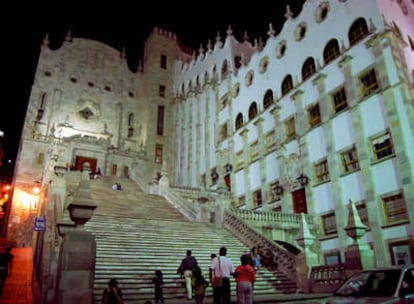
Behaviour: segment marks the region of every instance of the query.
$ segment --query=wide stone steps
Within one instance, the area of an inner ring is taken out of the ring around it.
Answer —
[[[95,270],[94,303],[101,303],[101,296],[110,278],[114,277],[118,279],[124,295],[125,304],[132,303],[143,303],[147,300],[154,301],[154,288],[152,281],[156,269],[162,269],[164,276],[164,294],[167,304],[169,299],[186,303],[184,281],[177,273],[177,269],[187,249],[191,249],[207,279],[210,262],[210,255],[217,252],[221,246],[226,246],[228,250],[228,256],[236,267],[240,262],[240,256],[250,250],[225,229],[208,223],[189,222],[171,204],[161,197],[144,193],[135,183],[124,178],[120,181],[123,187],[121,191],[112,190],[111,186],[115,179],[106,177],[91,181],[90,185],[92,196],[98,206],[95,210],[94,214],[90,221],[86,223],[85,228],[96,236],[97,250]],[[255,294],[272,294],[283,291],[283,289],[275,289],[275,285],[281,287],[288,286],[288,280],[280,274],[276,274],[266,269],[260,269],[257,275],[257,281],[255,285]],[[206,303],[211,302],[212,290],[211,286],[207,288]],[[232,296],[235,300],[235,282],[232,278]]]

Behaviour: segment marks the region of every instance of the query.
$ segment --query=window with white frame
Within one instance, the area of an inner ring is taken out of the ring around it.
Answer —
[[[332,97],[334,112],[337,113],[347,108],[348,106],[346,92],[344,87],[341,87],[339,90],[335,91],[332,95]]]
[[[362,74],[359,78],[360,83],[361,93],[362,96],[366,96],[370,95],[379,89],[379,85],[377,79],[375,69],[374,70],[373,68],[368,71]]]
[[[262,193],[261,189],[257,189],[257,190],[253,192],[253,203],[254,207],[258,207],[262,205]]]
[[[353,147],[341,153],[342,170],[344,174],[345,173],[351,172],[360,169],[359,164],[357,152],[355,145]]]
[[[321,183],[329,180],[329,173],[328,162],[326,158],[314,164],[315,175],[316,183]]]
[[[401,221],[408,220],[408,216],[407,212],[406,203],[404,197],[402,193],[397,193],[397,194],[385,196],[381,198],[383,202],[384,212],[386,223],[389,224]]]
[[[336,220],[335,212],[333,211],[321,216],[322,222],[323,232],[325,236],[332,235],[337,233]]]
[[[373,151],[374,159],[375,160],[380,160],[389,156],[390,156],[394,155],[394,151],[391,136],[388,131],[386,133],[372,138],[371,141]]]

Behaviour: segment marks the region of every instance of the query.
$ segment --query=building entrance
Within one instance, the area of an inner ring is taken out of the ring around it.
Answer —
[[[76,156],[75,166],[75,170],[82,171],[83,169],[83,164],[85,163],[89,163],[90,165],[90,169],[92,172],[96,172],[97,160],[96,158],[92,158],[81,156]]]

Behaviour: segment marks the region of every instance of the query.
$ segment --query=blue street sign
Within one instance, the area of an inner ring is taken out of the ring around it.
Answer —
[[[46,218],[44,217],[40,218],[36,217],[35,219],[34,228],[35,231],[45,231],[46,229]]]

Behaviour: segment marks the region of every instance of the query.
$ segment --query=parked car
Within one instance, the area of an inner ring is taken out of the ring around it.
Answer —
[[[329,304],[338,304],[357,303],[362,304],[366,303],[385,304],[402,304],[414,303],[414,265],[403,265],[399,266],[386,267],[360,271],[354,274],[343,283],[332,295],[325,299],[320,303]]]

